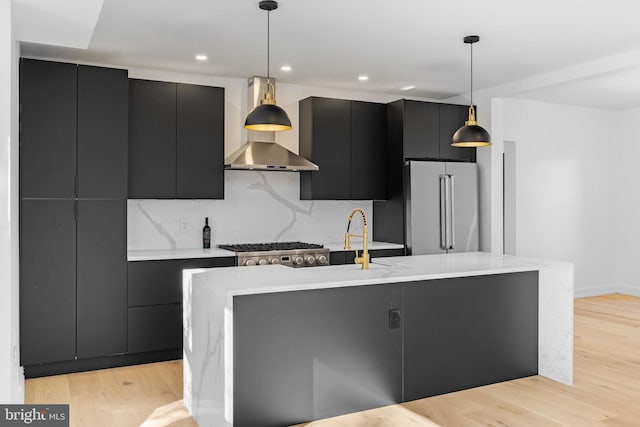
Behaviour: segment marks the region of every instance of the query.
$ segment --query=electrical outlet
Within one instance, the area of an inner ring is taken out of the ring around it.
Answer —
[[[180,232],[183,233],[188,233],[192,231],[193,227],[188,221],[180,219]]]

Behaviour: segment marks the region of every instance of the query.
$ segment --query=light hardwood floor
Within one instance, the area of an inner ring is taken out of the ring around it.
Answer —
[[[575,300],[575,355],[574,386],[566,386],[538,376],[512,381],[386,407],[300,425],[308,427],[352,427],[431,426],[461,427],[492,426],[534,427],[547,426],[601,426],[605,427],[640,426],[640,298],[615,294],[606,296],[579,299]],[[181,362],[177,361],[28,380],[25,399],[28,403],[71,403],[71,425],[75,427],[197,426],[181,404],[182,387]]]

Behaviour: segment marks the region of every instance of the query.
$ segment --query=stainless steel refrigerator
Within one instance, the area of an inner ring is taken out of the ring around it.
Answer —
[[[414,255],[478,251],[479,246],[478,189],[477,164],[472,163],[419,161],[410,161],[405,164],[406,183],[408,187],[405,192],[406,238],[408,253]]]

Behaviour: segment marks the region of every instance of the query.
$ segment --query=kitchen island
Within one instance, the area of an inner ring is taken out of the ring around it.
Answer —
[[[184,272],[184,401],[200,426],[286,425],[535,374],[567,384],[572,384],[573,358],[573,268],[572,264],[479,253],[380,258],[365,272],[357,264],[300,269],[277,266],[189,270]]]

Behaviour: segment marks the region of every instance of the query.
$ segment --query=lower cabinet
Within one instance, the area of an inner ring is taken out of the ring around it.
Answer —
[[[354,249],[347,251],[334,251],[330,252],[330,265],[341,265],[345,264],[354,263],[355,253]],[[382,257],[405,256],[404,249],[378,249],[369,251],[370,259]],[[359,248],[359,254],[361,251]]]
[[[27,366],[125,353],[126,349],[126,206],[125,200],[22,199],[20,209],[20,268],[21,364]]]
[[[327,289],[234,296],[234,374],[233,397],[234,425],[258,427],[290,425],[444,393],[538,374],[538,276],[537,272],[517,273]]]
[[[283,426],[386,405],[402,400],[402,337],[400,329],[391,329],[389,323],[389,309],[400,308],[402,297],[402,287],[397,285],[376,285],[359,287],[264,294],[234,297],[234,426]]]
[[[138,353],[178,349],[182,349],[182,269],[207,268],[230,266],[235,265],[235,257],[220,257],[218,258],[206,258],[142,261],[129,261],[128,266],[128,353]]]
[[[182,304],[163,304],[163,305],[132,307],[128,309],[128,348],[130,353],[137,353],[179,348],[182,348]]]
[[[75,200],[22,200],[20,204],[20,328],[21,366],[74,359],[76,355],[76,241]]]

